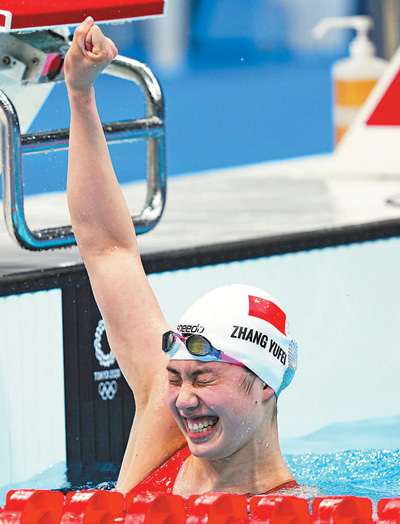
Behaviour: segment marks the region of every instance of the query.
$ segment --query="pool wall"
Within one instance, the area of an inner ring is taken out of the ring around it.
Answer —
[[[0,486],[30,478],[49,466],[66,459],[64,372],[62,320],[61,289],[7,296],[0,299]]]

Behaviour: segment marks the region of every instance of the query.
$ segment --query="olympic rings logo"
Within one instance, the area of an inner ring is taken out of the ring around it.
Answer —
[[[95,351],[95,355],[101,366],[105,367],[109,367],[114,364],[116,360],[115,356],[111,350],[106,354],[102,349],[102,337],[105,330],[104,320],[100,319],[98,323],[97,327],[95,331],[95,338],[93,344]]]
[[[103,401],[109,400],[113,400],[118,390],[118,385],[116,380],[112,380],[110,383],[110,381],[100,382],[98,386],[98,392]]]

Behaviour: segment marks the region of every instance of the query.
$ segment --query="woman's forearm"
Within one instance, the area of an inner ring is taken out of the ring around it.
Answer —
[[[67,192],[72,224],[82,252],[89,249],[93,252],[107,250],[114,246],[131,248],[134,241],[134,230],[129,212],[114,172],[107,145],[96,106],[94,90],[93,87],[88,97],[80,92],[69,91],[71,111],[70,136]]]
[[[130,249],[136,249],[136,241],[131,217],[114,172],[106,141],[97,109],[93,84],[99,74],[112,60],[117,52],[115,45],[101,33],[100,29],[93,25],[93,19],[89,18],[75,31],[74,39],[65,59],[65,76],[71,112],[67,194],[72,224],[82,255],[97,254],[107,251],[115,246]]]

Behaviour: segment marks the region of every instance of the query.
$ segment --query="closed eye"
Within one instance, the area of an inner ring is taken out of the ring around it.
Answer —
[[[203,367],[203,368],[195,370],[189,373],[185,381],[187,380],[191,382],[194,387],[203,387],[211,385],[218,379],[218,374],[215,373],[214,370],[208,367]],[[171,366],[167,366],[168,376],[168,381],[170,385],[177,386],[181,386],[183,381],[181,373],[178,370]]]
[[[170,385],[178,386],[181,385],[182,381],[182,378],[180,374],[177,370],[173,368],[167,367],[168,375],[168,381]]]
[[[180,379],[169,378],[168,381],[169,385],[174,386],[180,386],[182,382]]]
[[[180,386],[182,383],[182,378],[178,376],[174,375],[168,375],[168,384],[170,384],[172,386]]]
[[[203,386],[212,384],[215,380],[216,380],[217,376],[213,370],[214,369],[212,369],[208,367],[203,367],[203,368],[196,370],[191,374],[191,378],[194,384],[196,385]]]
[[[215,381],[215,377],[213,376],[208,378],[203,376],[204,377],[199,377],[194,381],[194,385],[199,387],[206,386],[213,384]]]

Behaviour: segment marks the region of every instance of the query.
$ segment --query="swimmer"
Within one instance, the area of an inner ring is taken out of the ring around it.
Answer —
[[[277,397],[290,382],[295,370],[297,345],[289,335],[285,314],[276,301],[262,290],[242,285],[223,286],[200,298],[183,316],[175,330],[168,325],[148,281],[142,265],[131,217],[114,172],[97,109],[93,84],[98,76],[117,54],[117,48],[88,17],[77,29],[65,60],[65,76],[71,112],[67,194],[72,224],[82,258],[88,272],[95,297],[105,323],[108,340],[135,398],[136,411],[116,488],[123,493],[141,491],[166,491],[184,496],[219,491],[241,494],[262,494],[296,486],[296,481],[284,463],[279,446],[277,424]]]

